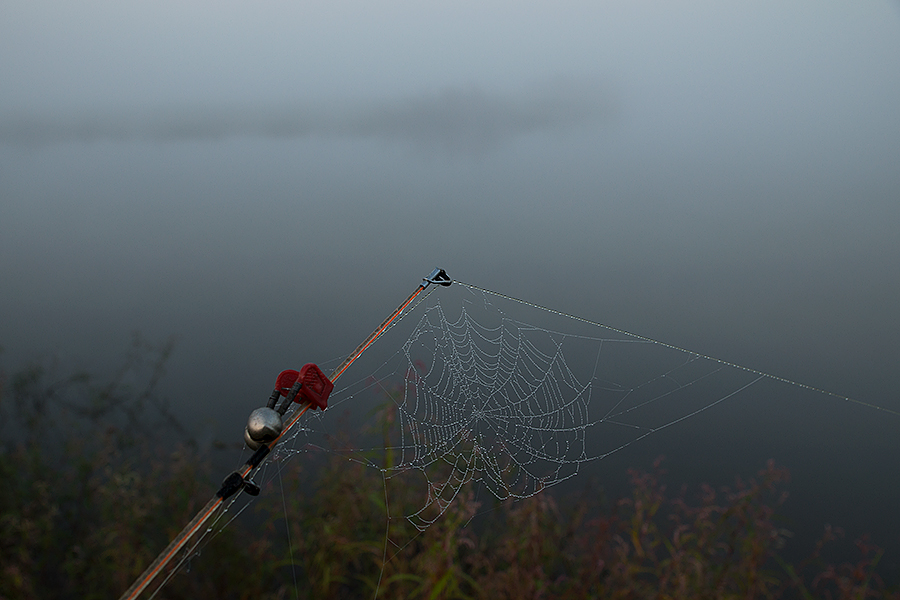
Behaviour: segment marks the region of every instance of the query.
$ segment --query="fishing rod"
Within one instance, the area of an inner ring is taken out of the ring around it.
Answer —
[[[260,466],[271,451],[310,408],[326,410],[327,400],[334,386],[334,381],[379,337],[395,322],[422,292],[432,284],[448,286],[453,282],[443,269],[435,268],[406,300],[379,325],[334,371],[330,377],[326,377],[316,364],[308,363],[299,370],[283,370],[277,377],[275,387],[266,406],[252,411],[244,433],[245,442],[254,452],[241,469],[230,474],[223,482],[219,490],[122,595],[119,600],[135,600],[155,579],[165,568],[173,558],[219,509],[228,498],[242,491],[254,497],[260,493],[260,487],[249,478],[252,471]],[[287,422],[283,422],[284,415],[293,403],[301,403],[301,408],[291,415]],[[282,403],[276,408],[279,398]]]

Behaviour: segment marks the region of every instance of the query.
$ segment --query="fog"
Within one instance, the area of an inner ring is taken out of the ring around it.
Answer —
[[[900,386],[900,267],[900,168],[900,11],[896,3],[784,2],[361,2],[196,3],[170,2],[5,3],[0,10],[0,355],[7,373],[34,360],[58,359],[61,369],[112,370],[134,330],[150,341],[176,340],[162,391],[202,439],[239,439],[247,413],[264,401],[278,370],[347,355],[436,265],[462,280],[896,411]],[[734,404],[648,442],[614,465],[598,462],[596,476],[623,479],[620,467],[667,454],[676,473],[722,484],[772,458],[794,470],[797,499],[815,529],[825,520],[883,534],[897,573],[900,417],[778,387],[765,408]]]

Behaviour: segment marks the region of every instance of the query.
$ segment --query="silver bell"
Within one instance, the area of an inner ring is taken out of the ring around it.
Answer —
[[[245,441],[250,449],[255,450],[264,444],[270,442],[275,439],[281,434],[283,427],[281,416],[278,412],[271,408],[257,408],[250,414],[244,436]]]

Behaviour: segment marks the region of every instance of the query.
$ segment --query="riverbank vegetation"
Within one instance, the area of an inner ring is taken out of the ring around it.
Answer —
[[[415,481],[383,477],[378,470],[327,452],[319,463],[291,460],[282,470],[279,487],[270,484],[247,512],[215,535],[159,593],[157,598],[482,598],[486,599],[677,598],[900,598],[900,590],[885,583],[879,573],[880,549],[865,540],[857,540],[853,559],[832,565],[822,550],[847,543],[838,530],[824,529],[821,540],[810,544],[808,559],[792,565],[783,558],[786,545],[800,543],[779,523],[778,512],[790,483],[788,473],[770,462],[752,477],[725,486],[670,490],[661,464],[630,472],[631,493],[609,502],[592,488],[573,498],[555,496],[552,489],[520,502],[498,503],[478,495],[475,486],[465,487],[439,520],[421,532],[400,515],[413,513],[421,500]],[[111,380],[100,383],[83,374],[52,380],[45,369],[35,366],[4,376],[0,401],[3,423],[0,499],[0,599],[117,598],[215,491],[209,452],[200,452],[154,393],[169,349],[153,349],[151,361],[137,341],[136,350]],[[152,419],[184,438],[179,444],[155,435]]]

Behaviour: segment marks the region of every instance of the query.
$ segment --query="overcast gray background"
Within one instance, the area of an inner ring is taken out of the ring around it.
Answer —
[[[896,2],[809,0],[776,1],[418,2],[349,0],[323,2],[1,2],[0,23],[0,337],[6,369],[55,354],[65,366],[110,370],[136,329],[152,342],[177,338],[164,391],[206,438],[235,439],[280,369],[349,352],[436,265],[453,277],[899,411],[900,241],[900,11]],[[900,549],[898,470],[900,418],[782,391],[769,407],[732,404],[679,432],[660,436],[622,460],[640,466],[660,452],[691,477],[721,482],[774,458],[794,469],[797,509],[815,532],[824,520],[877,532],[880,544]],[[622,479],[621,472],[603,462],[596,476]]]

